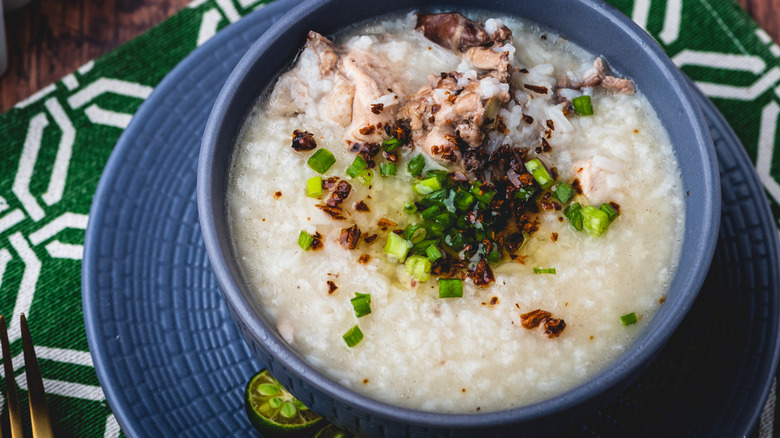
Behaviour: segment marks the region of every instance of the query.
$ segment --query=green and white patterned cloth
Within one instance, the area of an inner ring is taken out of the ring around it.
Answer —
[[[88,348],[82,315],[81,292],[81,260],[89,210],[101,173],[121,133],[152,89],[189,53],[226,26],[263,5],[261,0],[195,0],[186,8],[143,35],[48,86],[0,116],[0,314],[11,315],[9,332],[18,382],[26,398],[18,314],[27,314],[42,369],[57,436],[112,437],[123,435],[98,383]],[[775,156],[780,108],[780,49],[733,0],[609,0],[655,37],[672,59],[711,98],[730,123],[745,146],[765,188],[776,220],[780,215],[780,156]],[[773,435],[774,391],[761,426],[761,437]]]

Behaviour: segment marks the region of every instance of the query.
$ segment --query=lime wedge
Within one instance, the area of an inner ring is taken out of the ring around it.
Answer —
[[[267,438],[284,437],[309,436],[321,426],[322,417],[310,410],[286,390],[269,374],[267,370],[263,369],[252,377],[248,382],[245,393],[245,408],[250,421],[257,431]]]

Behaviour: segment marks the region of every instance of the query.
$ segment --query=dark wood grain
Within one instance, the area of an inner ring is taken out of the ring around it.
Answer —
[[[37,0],[23,8],[6,14],[7,37],[9,46],[9,70],[0,80],[0,113],[9,109],[16,103],[31,95],[38,90],[70,73],[88,61],[137,36],[185,6],[191,0]],[[780,42],[780,0],[736,0],[772,37],[775,42]]]
[[[759,26],[766,30],[776,43],[780,43],[780,3],[776,0],[737,0],[738,3],[755,19]]]
[[[36,0],[19,10],[7,13],[5,17],[9,55],[9,67],[5,75],[0,78],[0,113],[10,109],[13,105],[53,82],[72,72],[85,63],[132,39],[184,7],[191,0]]]

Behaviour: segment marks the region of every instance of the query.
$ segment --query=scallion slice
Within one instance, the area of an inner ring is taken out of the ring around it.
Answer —
[[[449,279],[445,278],[438,278],[439,290],[439,298],[446,298],[461,297],[463,296],[462,283],[462,279],[453,278]]]
[[[443,188],[440,181],[437,177],[432,177],[416,182],[413,186],[413,190],[418,194],[423,195],[427,195],[439,190]]]
[[[527,201],[535,194],[536,190],[535,188],[528,186],[530,187],[525,187],[521,188],[516,191],[515,190],[514,196],[515,198],[520,199],[524,201]]]
[[[370,294],[355,293],[355,297],[350,300],[356,315],[359,318],[367,315],[371,313],[371,308],[370,306],[371,298]]]
[[[407,165],[407,169],[412,176],[416,176],[420,175],[425,165],[425,157],[421,154],[416,155]]]
[[[564,204],[569,201],[575,192],[571,186],[566,183],[561,181],[554,186],[552,190],[554,196],[560,201]]]
[[[602,235],[607,229],[609,225],[609,217],[604,211],[590,206],[586,206],[582,208],[582,217],[584,230],[593,236],[597,237]]]
[[[620,317],[622,324],[625,326],[631,325],[637,322],[638,322],[638,318],[635,312],[634,312],[627,314]]]
[[[584,95],[572,99],[572,103],[577,114],[584,116],[593,115],[593,110],[590,96]]]
[[[403,209],[404,212],[408,214],[412,214],[417,212],[417,206],[413,203],[405,203]]]
[[[609,203],[603,203],[599,208],[606,213],[608,217],[610,222],[614,221],[619,216],[619,212],[612,207]]]
[[[314,240],[314,237],[306,231],[302,230],[299,235],[298,243],[300,248],[306,252],[311,246]]]
[[[383,141],[381,145],[385,151],[390,152],[400,145],[400,140],[394,137],[392,137],[387,140]]]
[[[371,169],[364,169],[358,173],[356,179],[364,185],[368,186],[371,185],[372,181],[373,181],[374,173]]]
[[[346,173],[349,177],[354,178],[358,176],[363,170],[367,168],[367,164],[365,160],[359,155],[355,157],[355,158],[351,164],[346,170]]]
[[[474,182],[471,187],[470,192],[474,196],[475,196],[478,200],[484,204],[489,205],[496,193],[495,191],[483,190],[482,186],[479,182]]]
[[[431,261],[426,257],[415,255],[408,258],[405,263],[407,273],[414,278],[422,282],[427,282],[430,278],[431,267],[432,265]]]
[[[314,176],[307,180],[307,197],[318,198],[323,195],[322,181],[322,177],[318,176]]]
[[[320,148],[309,158],[307,162],[308,166],[320,174],[324,174],[336,161],[334,155],[328,150],[324,148]]]
[[[461,191],[457,193],[455,200],[455,206],[457,210],[463,211],[467,211],[473,206],[475,202],[477,202],[475,197],[469,193],[464,191]]]
[[[362,340],[364,336],[362,332],[359,327],[356,325],[353,327],[342,336],[344,340],[349,347],[353,347],[358,344]]]
[[[426,255],[431,262],[434,262],[439,259],[443,257],[443,255],[440,249],[435,245],[431,245],[426,248],[425,253],[426,251]]]
[[[578,203],[574,203],[564,208],[564,215],[569,219],[571,224],[576,230],[581,231],[583,228],[583,223],[582,206]]]
[[[388,234],[388,238],[384,250],[385,254],[389,261],[401,263],[405,261],[410,248],[413,247],[411,243],[402,237],[392,232]]]
[[[429,220],[435,217],[439,214],[441,213],[441,208],[435,205],[434,205],[430,207],[429,207],[421,212],[420,215],[424,220]]]
[[[525,163],[525,166],[528,171],[533,177],[536,182],[544,189],[548,189],[553,185],[554,181],[545,167],[542,163],[537,157]]]
[[[556,274],[556,269],[554,268],[535,268],[537,267],[533,268],[533,272],[536,274]]]
[[[394,163],[381,163],[380,166],[380,172],[381,176],[385,177],[388,176],[393,176],[397,175],[397,165]]]

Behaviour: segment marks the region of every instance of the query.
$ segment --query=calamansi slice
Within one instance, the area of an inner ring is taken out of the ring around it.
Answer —
[[[309,436],[321,426],[322,417],[310,410],[285,389],[269,374],[267,370],[263,369],[252,377],[248,382],[245,393],[245,406],[248,417],[253,426],[266,438],[284,437]]]

